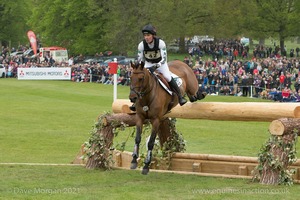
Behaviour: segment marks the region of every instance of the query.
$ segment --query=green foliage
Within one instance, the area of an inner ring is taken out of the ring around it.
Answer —
[[[183,152],[187,149],[185,148],[186,146],[185,141],[182,134],[176,130],[176,118],[172,118],[170,121],[170,131],[171,135],[163,145],[162,148],[162,156],[165,157],[171,157],[174,152]]]
[[[110,152],[111,148],[113,144],[113,140],[114,136],[117,136],[119,131],[124,131],[125,129],[128,125],[122,122],[117,121],[113,121],[108,124],[106,118],[110,116],[112,114],[108,113],[105,113],[98,117],[98,121],[95,123],[94,127],[91,132],[88,141],[84,143],[84,151],[85,155],[82,156],[82,159],[86,160],[87,159],[92,159],[94,163],[95,161],[97,164],[93,167],[97,168],[106,169],[111,169],[111,167],[113,163],[112,156]],[[125,148],[125,143],[121,144],[124,145],[122,148]]]
[[[52,0],[46,0],[41,4],[33,5],[33,14],[29,22],[39,34],[44,46],[61,46],[68,47],[72,53],[94,54],[105,48],[103,41],[100,40],[105,33],[104,30],[105,30],[104,26],[106,21],[103,15],[105,13],[105,9],[108,5],[103,2],[99,3],[93,0],[72,1]]]
[[[27,38],[27,32],[29,27],[27,25],[27,20],[30,15],[30,11],[28,3],[28,1],[18,0],[10,1],[0,0],[0,43],[5,46],[8,46],[10,41],[12,47],[17,47],[17,45],[21,43],[22,44],[29,43],[28,39]]]
[[[44,46],[63,46],[68,48],[71,54],[86,54],[93,55],[102,51],[111,50],[118,54],[136,54],[137,44],[142,40],[141,28],[146,24],[151,23],[156,26],[159,37],[163,38],[167,43],[171,42],[175,39],[179,39],[180,48],[181,52],[186,52],[184,38],[196,35],[211,35],[217,38],[230,38],[235,39],[242,36],[246,36],[256,40],[272,37],[280,39],[282,45],[287,38],[298,36],[299,29],[298,22],[300,14],[300,3],[295,0],[272,0],[268,1],[258,0],[241,1],[237,0],[226,1],[214,0],[206,1],[202,0],[197,3],[193,0],[179,1],[162,0],[158,2],[133,0],[129,1],[119,0],[110,1],[106,0],[90,0],[74,1],[52,0],[34,0],[24,1],[20,0],[8,1],[0,0],[1,31],[0,38],[5,46],[11,41],[13,46],[20,44],[28,44],[26,33],[29,29],[33,30],[39,38]]]
[[[158,165],[160,165],[160,160],[167,164],[168,169],[170,166],[170,162],[169,162],[171,158],[173,153],[178,152],[183,152],[187,149],[185,149],[186,144],[185,146],[186,141],[183,138],[182,134],[178,132],[177,131],[175,126],[176,124],[176,119],[174,119],[176,118],[170,119],[170,133],[171,135],[163,145],[164,146],[160,146],[160,145],[157,138],[155,143],[154,146],[152,154],[154,159],[158,160],[157,166]],[[114,144],[114,148],[115,148],[121,151],[125,151],[126,145],[130,137],[133,141],[134,140],[135,134],[135,128],[129,128],[125,125],[118,128],[118,129],[124,132],[126,127],[128,128],[129,132],[125,138],[123,139],[125,140],[120,140]],[[151,133],[151,126],[149,122],[143,125],[143,131],[141,135],[142,137],[142,141],[145,141],[147,137],[149,137]],[[142,143],[140,146],[140,158],[139,167],[143,167],[143,162],[147,153],[146,151],[145,144],[147,143]],[[98,137],[97,139],[93,139],[93,144],[101,144],[101,146],[105,145],[105,143],[98,143]],[[119,135],[117,130],[115,130],[115,138]],[[91,138],[94,138],[93,134]]]
[[[153,151],[153,157],[155,157],[159,158],[157,165],[159,166],[161,161],[165,161],[164,162],[167,167],[167,169],[170,169],[171,165],[171,163],[170,161],[172,157],[173,153],[178,152],[185,152],[186,148],[186,142],[184,139],[182,134],[176,130],[176,119],[174,118],[172,118],[170,122],[170,130],[171,136],[166,139],[168,140],[164,143],[162,147],[159,145],[155,145],[155,147]]]
[[[282,136],[271,135],[269,139],[261,149],[258,155],[258,159],[259,163],[255,170],[258,172],[255,175],[255,180],[259,180],[261,178],[263,171],[266,167],[271,170],[275,172],[279,171],[280,177],[279,184],[286,185],[293,185],[293,177],[291,176],[295,174],[295,169],[285,169],[289,166],[297,161],[297,155],[296,146],[298,131],[295,130],[293,134],[293,140],[284,142]],[[274,152],[272,152],[272,149],[278,149],[284,152],[280,155],[274,155]],[[283,160],[286,155],[288,159],[287,164],[284,160]],[[281,155],[284,154],[284,156]],[[285,165],[288,164],[288,166]]]
[[[95,124],[93,129],[90,134],[88,141],[84,143],[84,153],[86,153],[82,156],[82,160],[93,159],[93,161],[97,163],[96,166],[97,168],[106,169],[110,169],[111,167],[112,162],[112,158],[109,152],[110,149],[106,147],[110,142],[109,138],[105,136],[108,136],[103,134],[102,133],[102,129],[103,130],[105,126],[103,123],[103,121],[107,115],[111,115],[108,113],[100,116],[98,120]],[[113,125],[111,128],[113,129]]]

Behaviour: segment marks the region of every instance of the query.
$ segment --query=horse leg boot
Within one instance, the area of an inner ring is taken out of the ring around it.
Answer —
[[[144,166],[142,172],[143,175],[147,175],[149,171],[150,166],[152,158],[152,150],[148,150],[147,153],[144,163]]]
[[[148,142],[148,149],[146,157],[144,162],[144,166],[142,172],[143,175],[147,175],[149,171],[150,166],[152,158],[152,152],[154,145],[156,136],[156,132],[154,131],[152,131],[150,138]]]
[[[137,161],[137,160],[139,156],[139,145],[137,144],[135,144],[133,154],[132,153],[133,160],[132,158],[130,169],[136,169],[138,164]]]
[[[177,84],[173,78],[172,76],[170,83],[169,81],[169,84],[170,86],[173,91],[177,94],[179,103],[181,106],[185,104],[186,102],[187,104],[187,100],[184,98],[183,97]]]
[[[135,144],[132,156],[133,158],[131,162],[130,170],[131,169],[136,169],[138,165],[137,160],[139,156],[139,147],[141,140],[141,133],[142,131],[140,127],[137,127],[136,129],[136,133]]]

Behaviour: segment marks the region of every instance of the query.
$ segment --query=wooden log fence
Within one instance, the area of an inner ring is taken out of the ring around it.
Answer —
[[[225,177],[232,178],[236,178],[253,179],[253,171],[258,164],[258,160],[257,157],[236,156],[226,155],[201,154],[185,153],[175,153],[170,160],[171,164],[170,165],[160,160],[154,159],[151,166],[151,171],[155,172],[156,171],[162,172],[165,171],[173,173],[186,174],[193,174],[201,176]],[[122,152],[115,150],[113,152],[114,168],[123,169],[129,169],[132,158],[132,152],[128,152],[126,151]],[[295,183],[300,183],[300,160],[289,166],[297,171],[293,176],[293,178]]]
[[[234,103],[214,102],[199,102],[191,103],[189,102],[183,106],[177,106],[169,113],[165,116],[176,118],[193,119],[222,120],[223,121],[253,121],[270,122],[277,119],[282,118],[300,118],[300,105],[297,103],[279,103],[249,102]],[[129,100],[123,99],[116,99],[112,105],[112,109],[114,113],[132,113],[128,107],[133,104]]]
[[[210,102],[199,102],[195,103],[188,103],[182,107],[178,106],[174,108],[171,112],[166,115],[169,117],[191,119],[201,119],[231,121],[271,121],[269,128],[270,135],[278,136],[291,135],[294,130],[300,126],[300,106],[296,103],[232,103]],[[168,165],[164,160],[154,159],[151,165],[152,171],[193,174],[197,175],[206,176],[226,177],[235,178],[253,178],[252,172],[258,164],[258,157],[231,156],[227,155],[198,154],[185,153],[174,153]],[[116,99],[113,103],[112,108],[114,113],[111,118],[107,118],[108,122],[115,121],[123,121],[131,126],[135,126],[135,114],[128,109],[131,104],[129,100]],[[129,169],[132,158],[132,152],[122,152],[116,150],[112,151],[115,168]],[[295,183],[300,183],[300,160],[298,160],[289,167],[287,163],[284,168],[293,168],[296,172],[293,177]],[[266,184],[278,184],[278,175],[276,181],[268,182],[272,177],[266,164],[262,176],[261,183]],[[276,151],[275,154],[278,155],[278,149],[270,151]],[[286,163],[286,157],[281,160]]]

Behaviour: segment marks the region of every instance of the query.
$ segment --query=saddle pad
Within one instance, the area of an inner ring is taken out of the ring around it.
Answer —
[[[176,74],[172,73],[171,72],[171,77],[173,77],[173,78],[177,84],[179,88],[182,84],[182,79],[177,76]],[[167,87],[163,81],[161,81],[161,80],[158,76],[157,78],[161,86],[162,86],[171,96],[173,92]]]

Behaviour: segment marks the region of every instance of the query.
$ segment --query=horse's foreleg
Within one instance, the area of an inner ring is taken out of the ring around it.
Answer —
[[[197,92],[197,99],[200,100],[204,99],[205,98],[207,94],[205,90],[203,88],[199,88]]]
[[[150,138],[148,144],[148,149],[146,157],[144,163],[145,164],[142,171],[142,174],[147,175],[149,171],[149,167],[151,163],[152,157],[152,152],[154,145],[156,137],[158,130],[159,124],[159,120],[155,120],[152,124],[152,129]]]
[[[131,162],[131,167],[129,168],[133,169],[136,169],[137,167],[137,160],[139,156],[139,146],[141,141],[142,125],[136,125],[136,131],[135,144],[132,156],[133,158]]]

